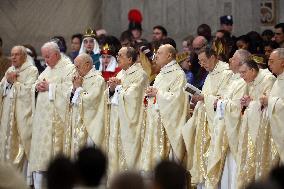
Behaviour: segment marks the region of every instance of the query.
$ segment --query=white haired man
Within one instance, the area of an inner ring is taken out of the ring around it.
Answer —
[[[34,174],[34,184],[35,188],[42,188],[42,176],[44,171],[46,171],[49,160],[58,154],[63,152],[63,143],[65,122],[66,118],[65,118],[68,108],[69,103],[68,96],[70,96],[69,90],[72,86],[72,78],[74,77],[75,67],[68,59],[61,57],[60,51],[58,45],[54,42],[47,42],[42,46],[41,51],[42,55],[48,67],[40,75],[35,85],[34,89],[37,96],[35,100],[35,108],[33,114],[33,126],[30,159],[30,169]]]
[[[31,89],[38,76],[37,68],[33,65],[33,61],[31,57],[28,57],[25,47],[21,46],[14,46],[11,51],[11,58],[12,66],[7,70],[5,75],[0,84],[0,96],[1,94],[0,103],[0,161],[13,164],[19,171],[23,171],[26,166],[29,159],[30,146],[32,130],[32,108],[31,104],[32,100],[32,96]]]

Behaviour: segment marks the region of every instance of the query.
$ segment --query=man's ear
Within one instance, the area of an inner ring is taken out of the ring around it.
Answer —
[[[172,54],[170,53],[168,53],[168,59],[172,59]]]
[[[284,58],[281,63],[282,67],[284,67]]]

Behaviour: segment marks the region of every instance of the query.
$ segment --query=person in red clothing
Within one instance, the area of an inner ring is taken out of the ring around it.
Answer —
[[[115,51],[107,44],[105,44],[102,49],[100,53],[101,55],[100,59],[99,57],[100,62],[99,71],[103,72],[102,73],[103,78],[107,81],[112,77],[115,77],[117,74],[121,69],[118,65],[117,61],[115,57]]]

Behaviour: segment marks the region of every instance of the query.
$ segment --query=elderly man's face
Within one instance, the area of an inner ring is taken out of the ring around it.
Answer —
[[[74,63],[76,70],[81,77],[83,77],[90,71],[91,67],[90,68],[90,63],[85,61],[81,56],[77,56],[74,61]]]
[[[205,48],[205,41],[204,43],[205,38],[203,37],[199,37],[195,38],[192,44],[193,50],[197,55],[201,50],[201,49]]]
[[[22,52],[20,48],[16,47],[14,47],[13,49],[12,47],[11,54],[11,61],[13,66],[17,68],[21,66],[26,60],[26,55]]]
[[[284,68],[284,59],[279,57],[278,52],[274,51],[275,52],[272,52],[269,58],[268,64],[270,69],[271,69],[272,73],[277,74],[275,75],[279,75],[283,72]]]
[[[157,52],[155,57],[156,59],[156,64],[162,68],[165,65],[170,62],[171,55],[166,47],[167,46],[162,46],[164,45],[160,46]]]
[[[91,37],[86,37],[85,39],[84,37],[83,44],[87,52],[89,52],[89,53],[93,51],[94,47],[94,41],[95,39]]]
[[[239,53],[235,52],[232,58],[230,58],[229,64],[229,68],[235,73],[237,73],[239,71],[240,61],[240,57]]]
[[[201,66],[202,67],[207,71],[209,72],[214,70],[213,69],[215,68],[215,61],[214,56],[212,56],[208,58],[207,57],[204,51],[203,53],[201,53],[198,55],[199,63]]]
[[[45,62],[49,67],[53,68],[58,62],[60,57],[59,52],[57,52],[48,48],[42,48],[41,51],[43,59],[44,57]]]
[[[127,47],[122,47],[119,51],[117,57],[118,64],[121,69],[126,70],[131,66],[132,62],[131,58],[128,58],[126,54],[127,52]]]
[[[239,71],[240,75],[245,81],[245,82],[249,83],[253,81],[254,81],[255,77],[256,79],[257,74],[256,70],[253,69],[248,67],[246,64],[244,64],[240,66]]]

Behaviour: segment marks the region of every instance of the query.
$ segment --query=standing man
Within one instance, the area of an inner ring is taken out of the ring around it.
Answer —
[[[11,58],[12,66],[7,71],[0,84],[0,124],[0,160],[12,164],[22,172],[25,165],[26,167],[29,160],[30,146],[32,134],[32,96],[31,89],[38,76],[37,68],[33,64],[33,59],[27,55],[26,48],[22,46],[14,46],[11,51]]]
[[[105,122],[104,120],[106,108],[104,98],[105,82],[100,72],[93,69],[93,64],[92,59],[87,53],[82,53],[75,58],[75,66],[77,71],[77,75],[73,79],[73,87],[71,96],[70,100],[71,106],[71,110],[69,116],[71,116],[70,121],[68,124],[68,130],[65,135],[65,152],[72,157],[76,157],[76,155],[83,146],[88,145],[92,145],[94,144],[100,148],[105,149],[105,141],[104,143],[105,135],[104,126]],[[71,146],[69,142],[71,138]]]
[[[213,134],[213,122],[215,114],[214,102],[219,98],[223,97],[225,91],[228,83],[232,75],[232,71],[230,70],[228,64],[217,59],[217,55],[215,51],[209,48],[205,48],[200,50],[198,55],[199,63],[205,70],[209,72],[206,78],[202,91],[202,95],[194,95],[192,98],[192,102],[197,104],[194,109],[193,115],[186,123],[183,128],[183,136],[185,143],[187,151],[188,170],[189,170],[192,176],[192,182],[199,185],[200,187],[205,185],[204,184],[207,173],[208,155],[206,155],[208,151],[210,144],[210,138]]]
[[[154,167],[159,160],[163,159],[175,159],[179,161],[183,160],[185,150],[182,138],[181,129],[186,121],[188,98],[184,91],[184,87],[186,84],[186,77],[183,71],[179,65],[175,60],[176,58],[176,51],[174,47],[168,44],[160,46],[157,52],[156,59],[156,64],[161,67],[160,73],[156,77],[153,86],[147,88],[145,100],[144,100],[146,108],[146,126],[143,137],[143,141],[140,170],[147,172],[153,171]]]
[[[109,88],[106,92],[108,97],[109,103],[111,104],[110,111],[110,128],[109,151],[109,175],[112,176],[119,171],[124,171],[122,170],[137,168],[139,160],[141,148],[141,133],[144,126],[143,124],[144,112],[143,101],[146,88],[148,84],[148,79],[147,75],[140,64],[136,62],[138,54],[133,47],[122,47],[118,53],[118,64],[121,70],[116,77],[110,78],[108,82]]]
[[[129,24],[128,29],[131,33],[133,38],[134,43],[138,43],[144,41],[144,39],[142,39],[142,25],[141,25],[143,18],[141,13],[140,10],[136,9],[132,9],[128,12],[128,16]]]
[[[225,16],[221,16],[220,19],[221,30],[224,30],[230,33],[231,34],[232,34],[233,26],[233,19],[232,15],[223,15]]]
[[[237,150],[239,135],[239,130],[241,123],[241,109],[240,100],[246,93],[247,87],[246,83],[240,76],[239,69],[243,63],[247,61],[251,58],[251,54],[245,50],[241,49],[236,51],[230,61],[229,67],[233,74],[229,81],[223,96],[215,101],[216,111],[213,122],[213,130],[209,150],[208,160],[207,175],[206,186],[209,188],[218,188],[218,186],[225,189],[232,189],[236,188],[237,154]]]
[[[231,15],[223,15],[225,16],[221,16],[220,19],[221,30],[223,30],[229,33],[229,35],[227,39],[226,40],[228,41],[226,41],[228,45],[231,57],[232,55],[233,57],[233,54],[237,48],[235,44],[237,40],[237,39],[233,34],[232,36],[233,26],[233,16]]]
[[[35,91],[37,94],[35,109],[33,113],[33,127],[30,158],[30,168],[33,173],[35,183],[34,184],[35,188],[42,188],[42,181],[43,173],[46,171],[49,161],[58,154],[63,152],[63,144],[64,130],[66,123],[66,118],[69,102],[70,95],[69,90],[72,86],[72,79],[74,76],[75,68],[69,59],[64,58],[61,56],[59,48],[57,44],[53,42],[47,42],[42,46],[41,51],[43,57],[48,67],[40,74],[35,86]]]
[[[284,160],[284,149],[283,132],[284,132],[283,128],[283,124],[284,120],[283,121],[284,101],[284,95],[283,91],[284,85],[284,48],[278,48],[271,53],[268,64],[269,64],[269,67],[274,74],[278,76],[273,86],[269,96],[263,96],[261,99],[261,104],[264,106],[268,106],[268,115],[271,127],[272,135],[272,137],[276,145],[277,150],[280,156],[280,160],[283,164]]]
[[[242,97],[240,102],[243,110],[242,125],[241,123],[239,134],[239,138],[237,164],[238,168],[237,173],[237,188],[241,187],[245,187],[251,182],[255,180],[255,177],[260,177],[257,173],[260,165],[262,170],[265,166],[270,168],[275,165],[273,162],[278,160],[277,154],[270,156],[270,149],[266,149],[266,151],[262,151],[259,145],[264,146],[262,142],[268,142],[268,140],[264,139],[265,135],[270,131],[270,129],[266,129],[268,121],[267,120],[267,109],[261,106],[260,99],[263,95],[269,95],[274,82],[275,78],[272,74],[268,74],[265,70],[259,69],[256,62],[252,60],[243,63],[239,70],[241,76],[247,84],[247,93]],[[260,157],[261,161],[264,157],[269,158],[265,161],[257,164],[258,156],[262,156]],[[267,130],[266,133],[262,131]]]

